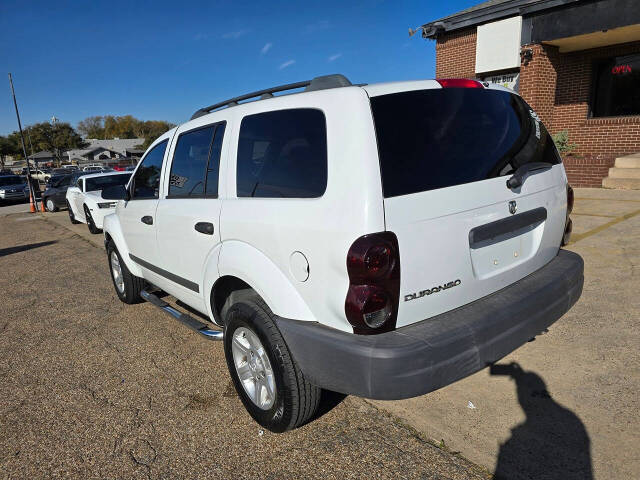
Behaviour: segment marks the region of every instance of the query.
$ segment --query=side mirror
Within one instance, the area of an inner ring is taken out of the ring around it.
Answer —
[[[128,201],[130,198],[129,192],[126,187],[127,186],[121,185],[116,185],[103,189],[101,195],[103,199],[108,200],[123,200]]]

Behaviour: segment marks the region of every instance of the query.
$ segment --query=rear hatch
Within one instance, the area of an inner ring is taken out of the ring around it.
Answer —
[[[557,255],[566,222],[566,177],[552,139],[537,116],[520,97],[506,90],[482,88],[442,88],[436,84],[434,88],[386,93],[379,88],[369,91],[378,144],[383,190],[386,229],[395,233],[398,239],[401,263],[401,284],[397,326],[401,327],[459,307],[504,288],[539,269]],[[548,166],[525,175],[523,185],[512,190],[505,183],[520,166],[533,162],[545,162]]]

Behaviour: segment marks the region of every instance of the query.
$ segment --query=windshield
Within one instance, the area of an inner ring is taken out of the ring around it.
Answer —
[[[90,191],[101,190],[105,188],[117,185],[125,185],[128,181],[131,175],[132,174],[118,174],[116,175],[107,175],[98,177],[88,178],[85,180],[86,186],[86,191]]]
[[[50,180],[50,185],[53,187],[68,186],[70,183],[71,177],[72,176],[68,174],[66,175],[60,175],[52,176]]]
[[[22,179],[20,177],[16,176],[3,176],[5,177],[0,177],[0,186],[19,185],[24,183]]]
[[[370,98],[377,138],[384,196],[388,198],[478,181],[512,173],[520,166],[529,162],[559,163],[560,159],[548,132],[533,110],[518,96],[505,91],[468,88],[443,88],[396,93]]]

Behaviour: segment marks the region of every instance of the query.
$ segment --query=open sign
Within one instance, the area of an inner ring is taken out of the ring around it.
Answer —
[[[615,75],[620,74],[631,73],[632,71],[631,65],[627,64],[622,64],[624,65],[617,65],[613,67],[612,68],[611,73]]]

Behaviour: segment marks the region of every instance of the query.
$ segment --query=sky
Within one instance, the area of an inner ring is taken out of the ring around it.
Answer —
[[[7,74],[12,73],[23,126],[55,118],[73,125],[88,116],[130,114],[142,120],[165,120],[178,124],[188,120],[197,109],[244,93],[333,73],[342,73],[354,83],[364,83],[431,78],[435,75],[435,42],[421,38],[419,33],[409,39],[408,30],[476,4],[480,0],[416,1],[306,1],[302,2],[186,1],[49,1],[45,2],[2,0],[0,4],[0,69],[4,75],[0,79],[0,127],[0,136],[18,129]]]

